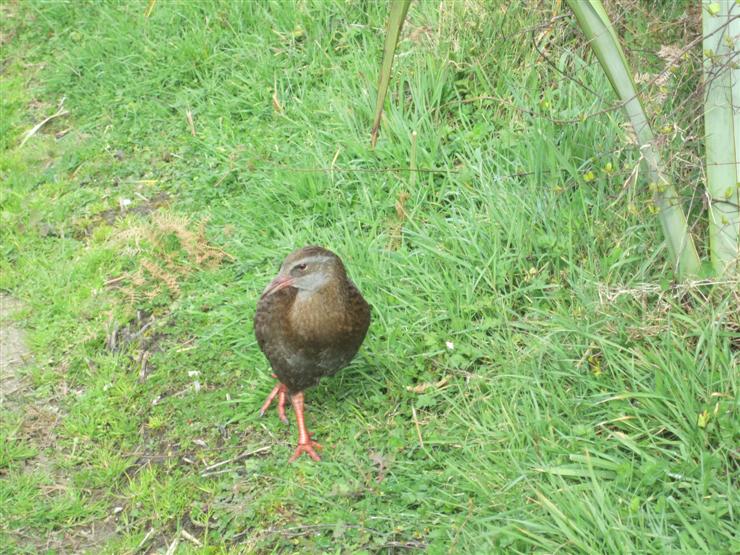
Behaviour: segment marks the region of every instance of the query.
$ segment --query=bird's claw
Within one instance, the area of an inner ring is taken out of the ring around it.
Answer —
[[[278,397],[277,407],[279,419],[288,426],[289,422],[285,413],[285,408],[287,396],[287,388],[283,383],[278,383],[273,389],[260,409],[259,413],[262,418],[272,403],[276,396]]]
[[[322,447],[319,443],[309,439],[308,443],[299,443],[293,455],[289,458],[289,463],[291,463],[298,459],[302,453],[306,453],[309,456],[315,461],[320,461],[321,459],[318,454],[314,450],[314,448],[318,449],[322,449]]]

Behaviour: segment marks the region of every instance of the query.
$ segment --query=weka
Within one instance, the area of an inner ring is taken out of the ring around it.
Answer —
[[[281,420],[286,423],[285,408],[286,396],[290,398],[296,417],[299,434],[298,445],[289,462],[296,460],[304,452],[315,460],[321,460],[314,449],[322,446],[313,441],[304,421],[304,390],[317,384],[322,377],[332,375],[349,363],[356,353],[364,339],[370,323],[370,306],[347,275],[343,262],[336,254],[319,246],[307,246],[292,252],[283,262],[277,277],[266,287],[258,301],[254,324],[255,333],[259,346],[269,361],[279,384],[275,386],[260,410],[262,416],[274,399],[278,398],[278,413]]]

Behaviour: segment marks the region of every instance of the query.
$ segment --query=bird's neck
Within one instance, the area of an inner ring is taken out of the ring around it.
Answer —
[[[294,307],[300,310],[313,309],[319,312],[325,311],[327,306],[341,306],[346,302],[347,292],[342,283],[337,280],[333,280],[318,290],[311,291],[307,290],[299,290],[294,301]]]

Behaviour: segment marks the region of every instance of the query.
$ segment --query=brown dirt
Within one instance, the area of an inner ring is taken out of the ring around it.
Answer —
[[[12,317],[21,307],[21,303],[9,296],[0,293],[0,406],[4,407],[14,399],[25,387],[24,383],[19,374],[20,369],[24,366],[30,356],[23,330],[13,323]]]

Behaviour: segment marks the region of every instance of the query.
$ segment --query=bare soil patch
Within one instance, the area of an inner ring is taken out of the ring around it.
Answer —
[[[19,301],[7,295],[0,294],[0,406],[6,407],[6,403],[12,402],[25,387],[24,383],[19,375],[19,371],[25,364],[30,356],[23,330],[12,321],[12,316],[21,309],[22,305]]]

